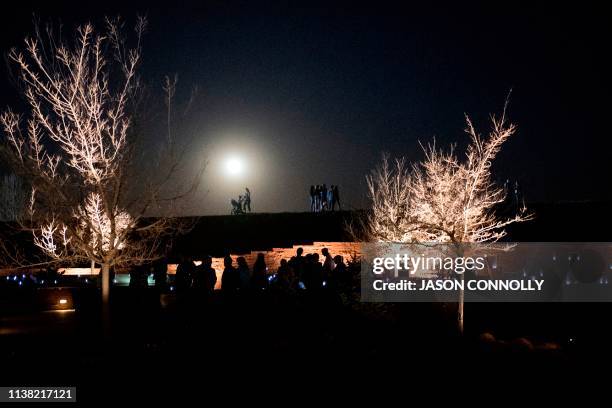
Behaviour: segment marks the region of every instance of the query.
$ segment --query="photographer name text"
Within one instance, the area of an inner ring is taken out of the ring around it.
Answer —
[[[451,279],[428,279],[417,281],[405,279],[390,282],[381,279],[373,281],[373,289],[377,291],[457,291],[461,290],[474,291],[541,291],[545,280],[537,280],[533,279],[523,280],[518,279],[502,280],[465,280]]]

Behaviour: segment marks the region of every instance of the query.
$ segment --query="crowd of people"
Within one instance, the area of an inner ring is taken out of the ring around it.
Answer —
[[[229,256],[224,257],[224,268],[221,280],[221,292],[227,296],[231,296],[246,292],[251,293],[269,289],[279,289],[287,291],[294,291],[305,290],[313,292],[326,288],[335,288],[345,285],[350,285],[350,278],[348,268],[341,255],[332,256],[326,247],[321,250],[322,259],[318,253],[304,254],[303,248],[298,248],[295,256],[288,260],[283,259],[275,273],[270,273],[265,261],[264,254],[260,252],[251,268],[244,257],[238,257],[235,265],[233,259]],[[177,267],[174,284],[178,293],[193,289],[201,291],[208,295],[212,294],[217,282],[216,272],[212,266],[212,258],[206,257],[200,265],[196,266],[191,257],[183,257]]]
[[[332,185],[328,188],[325,183],[321,185],[310,185],[310,192],[311,212],[335,211],[336,205],[340,211],[341,209],[340,195],[338,185]]]
[[[301,246],[290,259],[282,259],[277,270],[273,272],[269,270],[263,253],[259,253],[253,265],[249,266],[245,257],[238,257],[235,263],[231,256],[224,257],[224,266],[221,281],[221,293],[228,296],[244,293],[252,293],[269,289],[276,289],[289,292],[306,291],[313,293],[325,289],[351,288],[352,280],[348,267],[341,255],[332,256],[327,248],[323,248],[320,253],[305,254]],[[217,274],[213,266],[213,259],[207,255],[198,266],[190,256],[181,256],[173,279],[169,279],[167,271],[167,262],[163,260],[131,268],[130,273],[129,286],[134,289],[144,289],[148,287],[148,278],[152,277],[156,288],[162,292],[197,293],[205,298],[213,294],[217,283]],[[76,276],[66,280],[53,267],[37,274],[15,274],[7,276],[0,284],[4,286],[34,287],[59,285],[84,286],[95,285],[98,279]],[[115,280],[115,273],[111,268],[111,285]]]

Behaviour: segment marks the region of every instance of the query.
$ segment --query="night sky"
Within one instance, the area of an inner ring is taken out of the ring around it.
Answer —
[[[162,9],[146,3],[132,5],[56,2],[51,6],[22,3],[19,9],[4,11],[0,48],[4,54],[32,31],[32,12],[43,21],[60,18],[67,29],[88,20],[98,24],[106,13],[131,19],[138,13],[148,14],[149,27],[144,46],[143,80],[155,91],[166,73],[178,73],[182,95],[196,84],[201,92],[182,129],[194,139],[189,156],[207,157],[210,162],[200,191],[191,208],[200,215],[229,213],[229,199],[241,193],[244,186],[251,187],[254,211],[307,211],[309,185],[318,183],[339,184],[344,207],[361,208],[367,204],[364,178],[384,151],[418,160],[421,156],[418,140],[426,142],[435,137],[439,144],[465,143],[464,113],[470,114],[481,131],[487,131],[489,113],[500,112],[507,94],[512,89],[509,116],[519,126],[518,133],[507,143],[494,166],[497,178],[518,180],[528,201],[612,200],[609,140],[611,23],[609,14],[583,1],[577,9],[555,3],[537,6],[508,1],[504,7],[481,4],[422,6],[422,2],[400,6],[376,2],[367,8],[352,2],[331,7],[310,2],[293,7],[229,2],[170,2]],[[0,106],[16,106],[18,96],[3,64],[0,74]],[[230,154],[244,158],[246,173],[239,179],[222,174],[222,162]]]

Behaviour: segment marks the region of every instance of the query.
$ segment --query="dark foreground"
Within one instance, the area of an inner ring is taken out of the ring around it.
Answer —
[[[568,304],[468,304],[466,308],[466,334],[460,337],[455,330],[453,305],[433,304],[406,304],[386,305],[364,304],[337,293],[300,294],[258,293],[227,301],[218,293],[206,300],[193,294],[160,296],[154,289],[114,288],[111,339],[103,340],[96,289],[80,294],[76,311],[52,311],[15,314],[5,308],[0,320],[0,383],[4,385],[77,385],[79,402],[98,402],[183,400],[189,397],[205,401],[214,396],[230,401],[239,398],[268,400],[286,392],[297,398],[314,398],[324,391],[355,398],[363,394],[404,389],[409,384],[484,384],[489,381],[501,387],[508,381],[534,381],[539,384],[575,377],[576,373],[607,360],[610,352],[608,329],[600,323],[607,320],[606,305]]]

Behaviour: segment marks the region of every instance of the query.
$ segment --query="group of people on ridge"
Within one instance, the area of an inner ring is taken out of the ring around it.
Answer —
[[[248,213],[246,212],[251,212],[251,193],[248,187],[245,187],[245,194],[239,196],[237,200],[233,199],[230,200],[232,207],[232,212],[231,210],[232,215],[243,214]]]
[[[310,188],[311,212],[334,211],[337,204],[339,210],[341,210],[340,198],[338,185],[332,185],[328,188],[325,183],[321,185],[311,185]]]

